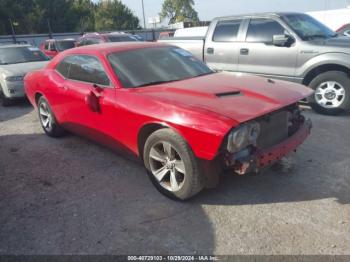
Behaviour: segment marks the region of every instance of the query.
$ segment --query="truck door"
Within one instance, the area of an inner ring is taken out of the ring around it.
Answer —
[[[293,38],[291,45],[281,46],[277,46],[273,44],[273,35],[277,36],[290,35],[286,28],[277,21],[270,18],[252,18],[249,23],[246,35],[245,42],[241,43],[239,49],[239,60],[238,71],[250,73],[259,74],[266,76],[276,76],[284,78],[294,77],[297,59],[297,43]]]
[[[206,40],[204,50],[204,59],[208,66],[215,70],[237,71],[238,67],[239,48],[241,45],[241,31],[242,19],[230,19],[228,20],[222,20],[215,22],[209,31]]]

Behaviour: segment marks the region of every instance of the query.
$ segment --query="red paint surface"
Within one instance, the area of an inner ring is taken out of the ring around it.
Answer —
[[[129,150],[138,155],[138,136],[141,129],[146,125],[157,123],[170,127],[180,134],[189,144],[197,157],[204,159],[211,160],[215,157],[224,138],[231,129],[243,122],[250,120],[292,104],[312,94],[311,89],[300,85],[281,81],[269,82],[265,79],[260,77],[226,73],[219,73],[176,82],[134,89],[128,89],[124,88],[113,71],[106,58],[107,54],[141,48],[149,48],[163,46],[158,43],[144,43],[114,43],[94,45],[71,49],[57,55],[48,65],[45,69],[28,74],[25,78],[25,89],[30,102],[35,105],[35,96],[39,94],[44,95],[48,101],[59,123],[79,133],[86,133],[96,137],[100,135],[110,138]],[[65,79],[55,71],[56,65],[66,56],[72,54],[87,54],[96,56],[100,59],[107,73],[112,81],[114,87],[103,89],[99,94],[100,112],[94,112],[86,103],[87,96],[92,92],[96,92],[91,84],[78,82]],[[232,91],[241,91],[239,95],[217,97],[216,93],[224,93]]]

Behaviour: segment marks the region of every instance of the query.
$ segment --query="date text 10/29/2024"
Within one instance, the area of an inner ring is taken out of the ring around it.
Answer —
[[[218,257],[212,256],[202,255],[204,256],[199,255],[193,256],[173,256],[169,255],[171,256],[128,256],[127,259],[129,261],[215,261],[219,260]]]

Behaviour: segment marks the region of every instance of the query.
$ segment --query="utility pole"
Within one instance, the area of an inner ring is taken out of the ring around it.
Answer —
[[[146,29],[146,22],[145,13],[144,4],[144,0],[140,0],[142,1],[142,9],[143,15],[144,29]]]
[[[16,43],[17,43],[16,35],[13,22],[12,19],[9,19],[10,24],[11,26],[12,34],[13,42]]]

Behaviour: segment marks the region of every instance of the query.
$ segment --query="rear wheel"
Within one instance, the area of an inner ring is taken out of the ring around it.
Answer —
[[[46,134],[51,137],[60,137],[64,135],[65,134],[65,130],[58,124],[56,119],[46,99],[43,96],[39,98],[38,103],[38,112],[41,125]]]
[[[152,133],[147,140],[144,148],[143,159],[150,178],[152,182],[159,191],[168,197],[179,200],[185,200],[195,195],[203,189],[203,178],[199,170],[199,164],[191,149],[181,136],[169,129],[162,129]]]
[[[332,71],[323,73],[318,76],[310,83],[310,87],[315,90],[314,94],[309,100],[312,108],[317,112],[328,115],[336,115],[341,113],[346,110],[350,109],[350,79],[348,75],[342,72],[336,71]]]

